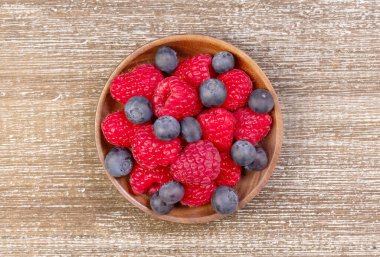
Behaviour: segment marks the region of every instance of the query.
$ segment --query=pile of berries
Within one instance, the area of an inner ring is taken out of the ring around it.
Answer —
[[[135,194],[147,194],[151,196],[150,205],[153,211],[160,214],[167,214],[178,204],[194,207],[210,203],[215,211],[222,214],[231,214],[236,210],[238,203],[238,195],[233,188],[240,180],[242,167],[249,172],[263,170],[268,164],[267,154],[258,144],[270,130],[272,119],[268,113],[273,109],[274,103],[272,96],[267,90],[255,89],[250,77],[242,70],[235,68],[235,59],[231,53],[224,51],[212,56],[208,54],[197,55],[179,62],[176,51],[165,46],[158,49],[155,56],[154,64],[142,64],[127,73],[118,76],[111,82],[110,93],[114,99],[124,104],[124,110],[109,114],[102,122],[101,126],[104,136],[108,142],[116,146],[105,157],[105,167],[111,175],[117,177],[129,175],[130,186]]]

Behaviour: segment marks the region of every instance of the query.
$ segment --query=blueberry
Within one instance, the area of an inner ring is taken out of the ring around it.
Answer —
[[[192,117],[185,117],[181,122],[181,134],[184,139],[189,143],[195,142],[200,140],[202,136],[202,131],[200,125],[196,119]]]
[[[214,56],[212,60],[212,66],[215,71],[216,72],[220,74],[228,71],[234,68],[235,64],[234,56],[229,52],[225,51],[221,51],[223,52],[220,52],[215,55]]]
[[[159,48],[156,53],[154,63],[155,61],[155,66],[162,71],[168,73],[172,73],[170,72],[174,71],[178,64],[177,54],[172,48],[164,46]]]
[[[199,93],[201,101],[205,107],[217,107],[223,104],[225,100],[227,95],[227,91],[225,85],[220,80],[211,78],[204,81],[201,85],[199,89]]]
[[[170,212],[174,207],[174,205],[165,203],[159,196],[159,192],[157,192],[151,196],[150,201],[150,205],[153,211],[159,214],[166,214]]]
[[[110,175],[117,177],[125,176],[129,174],[133,167],[133,161],[131,152],[128,149],[119,147],[115,147],[110,150],[106,156],[105,161],[105,166]]]
[[[136,124],[141,124],[146,122],[150,120],[153,116],[152,105],[148,99],[142,96],[135,96],[131,98],[130,98],[126,104],[124,108],[124,111],[128,120]]]
[[[231,214],[237,209],[238,203],[238,196],[236,192],[231,188],[226,186],[219,186],[214,193],[211,200],[211,204],[214,210],[219,213],[222,214]]]
[[[256,152],[255,148],[250,142],[243,140],[239,140],[234,143],[231,148],[230,153],[232,158],[235,163],[241,166],[246,166],[250,164],[254,161],[256,156]]]
[[[157,119],[154,123],[154,133],[157,138],[164,141],[169,141],[179,136],[181,128],[179,123],[174,117],[170,116],[162,116]]]
[[[245,167],[246,170],[251,171],[260,171],[267,167],[268,163],[268,160],[267,155],[264,149],[260,147],[256,148],[256,157],[254,161],[250,164],[246,166]]]
[[[274,105],[274,101],[272,96],[268,90],[262,89],[256,89],[251,93],[249,97],[248,104],[251,110],[259,114],[266,113],[270,112],[273,109]]]
[[[159,196],[161,200],[168,204],[174,204],[180,201],[184,195],[184,188],[179,182],[175,181],[170,181],[162,186],[159,191]]]

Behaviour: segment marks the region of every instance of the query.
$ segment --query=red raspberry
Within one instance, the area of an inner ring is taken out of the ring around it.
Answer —
[[[169,167],[158,167],[154,169],[149,169],[138,164],[136,164],[130,174],[130,179],[129,179],[132,190],[136,194],[142,194],[148,192],[149,194],[154,193],[164,184],[174,179],[170,176]]]
[[[220,173],[216,179],[215,182],[220,186],[227,186],[231,187],[235,186],[240,179],[241,175],[241,167],[234,162],[233,161],[229,153],[225,152],[220,154],[221,158],[221,169]]]
[[[154,168],[158,166],[165,166],[169,165],[175,161],[181,150],[181,142],[179,138],[174,139],[170,141],[163,141],[156,138],[154,134],[152,125],[147,125],[137,130],[133,138],[132,143],[132,152],[135,159],[138,163],[146,167],[150,168]]]
[[[220,156],[218,151],[211,142],[201,140],[197,142],[189,144],[186,146],[181,154],[177,159],[171,166],[171,173],[176,180],[182,183],[187,184],[208,184],[215,179],[218,175],[220,171]]]
[[[215,182],[211,182],[207,184],[193,185],[186,185],[184,186],[184,190],[185,192],[183,197],[180,202],[182,203],[180,204],[186,205],[192,207],[204,205],[210,202],[213,194],[216,189],[216,185]]]
[[[110,114],[105,117],[101,124],[101,128],[104,136],[108,142],[114,145],[119,146],[127,147],[131,146],[132,139],[135,133],[135,130],[146,125],[139,125],[131,123],[126,117],[123,111],[119,111]]]
[[[218,76],[218,79],[222,81],[226,87],[227,91],[227,97],[225,101],[222,106],[222,107],[226,108],[230,110],[235,110],[246,105],[249,96],[252,91],[253,87],[252,81],[248,75],[244,71],[237,69],[233,69],[229,71]]]
[[[254,145],[257,145],[259,141],[261,141],[267,134],[270,131],[272,120],[271,116],[267,113],[263,114],[258,114],[252,111],[250,108],[246,107],[247,108],[241,108],[234,113],[234,115],[237,121],[235,135],[236,140],[240,140],[243,139],[248,141]]]
[[[154,185],[148,189],[148,195],[150,195],[150,196],[154,194],[158,191],[159,191],[159,190],[163,184],[156,184],[158,185]]]
[[[232,113],[222,108],[214,108],[204,111],[196,118],[202,129],[203,139],[208,140],[214,144],[220,151],[225,151],[229,150],[232,144],[234,132],[236,121]]]
[[[143,64],[136,67],[129,73],[121,74],[114,79],[111,83],[110,90],[111,96],[116,100],[124,104],[133,96],[143,96],[147,98],[152,102],[154,90],[158,83],[164,78],[160,71],[152,65],[148,64]]]
[[[179,64],[174,74],[179,77],[192,86],[197,90],[203,81],[213,76],[214,72],[211,65],[212,61],[212,57],[207,54],[202,54],[186,59]]]
[[[158,117],[166,115],[172,116],[179,120],[185,117],[193,116],[199,113],[202,107],[197,91],[191,87],[185,82],[177,77],[173,76],[164,79],[157,85],[154,96],[154,103],[155,113]]]

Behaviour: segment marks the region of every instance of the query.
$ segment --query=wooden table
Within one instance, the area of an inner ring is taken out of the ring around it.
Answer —
[[[298,256],[380,256],[380,1],[375,1],[278,1],[182,1],[43,1],[35,0],[13,1],[3,0],[0,4],[0,175],[0,256],[26,255],[105,256]],[[253,57],[270,78],[280,98],[284,119],[284,143],[277,169],[269,184],[248,206],[233,216],[219,221],[201,225],[179,225],[152,219],[128,203],[109,182],[98,159],[94,142],[94,120],[97,101],[103,86],[111,72],[123,58],[144,43],[163,36],[183,33],[200,33],[223,39],[236,45]]]

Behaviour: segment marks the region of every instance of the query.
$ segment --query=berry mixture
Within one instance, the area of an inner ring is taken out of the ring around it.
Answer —
[[[124,108],[105,117],[100,125],[105,139],[114,146],[108,153],[105,159],[105,167],[110,175],[116,177],[128,176],[130,187],[135,195],[146,194],[150,196],[150,207],[157,214],[167,214],[178,205],[193,207],[210,204],[214,211],[226,215],[232,214],[237,208],[239,203],[238,194],[234,188],[243,175],[242,168],[252,173],[266,169],[270,158],[259,142],[270,132],[272,120],[270,113],[274,107],[274,99],[269,91],[257,88],[249,75],[235,66],[235,58],[230,52],[222,51],[212,56],[208,54],[201,54],[179,61],[176,50],[166,46],[158,48],[152,64],[143,64],[114,78],[110,87],[111,96],[117,101],[124,104]]]

